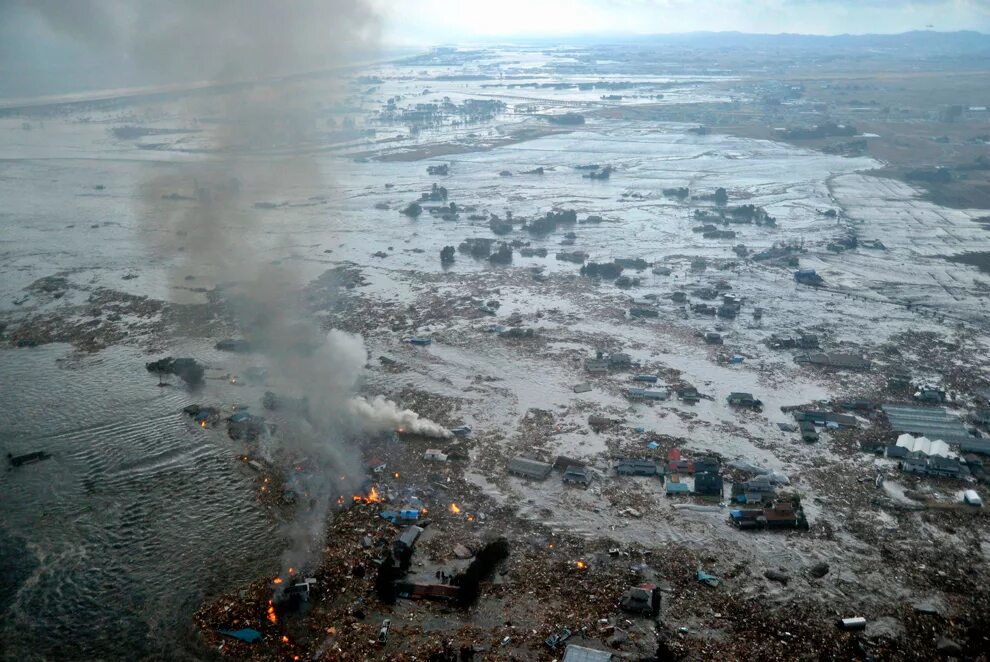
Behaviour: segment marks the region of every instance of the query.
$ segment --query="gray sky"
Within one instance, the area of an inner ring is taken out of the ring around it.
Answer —
[[[216,78],[217,54],[233,35],[247,37],[253,62],[240,58],[225,65],[268,70],[267,63],[318,68],[344,51],[351,57],[376,54],[375,46],[419,46],[514,38],[722,31],[769,33],[840,34],[887,33],[932,29],[940,31],[971,30],[990,33],[990,0],[290,0],[0,0],[0,98],[26,97],[75,91]]]
[[[732,31],[770,33],[788,32],[814,34],[869,33],[892,33],[931,28],[941,31],[970,29],[990,33],[990,0],[400,0],[392,3],[385,0],[380,5],[387,7],[386,35],[389,40],[408,43],[454,42],[471,38],[508,37],[515,35],[614,33],[663,33],[701,31]]]

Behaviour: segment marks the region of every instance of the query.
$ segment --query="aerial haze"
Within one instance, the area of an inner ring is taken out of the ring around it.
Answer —
[[[849,3],[845,0],[566,0],[485,2],[348,0],[173,2],[0,0],[0,406],[6,414],[0,438],[9,465],[0,482],[0,659],[472,660],[985,659],[990,655],[987,498],[990,428],[990,5],[980,0]]]

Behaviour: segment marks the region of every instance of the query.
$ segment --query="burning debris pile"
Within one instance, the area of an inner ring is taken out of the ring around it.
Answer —
[[[361,625],[367,627],[366,637],[373,640],[372,626],[359,622],[365,617],[361,607],[370,591],[376,567],[375,562],[380,549],[390,546],[395,535],[394,529],[378,516],[378,503],[358,504],[355,496],[355,506],[337,513],[327,531],[321,557],[311,572],[301,572],[291,567],[282,574],[253,582],[247,589],[222,596],[199,611],[194,619],[210,645],[226,656],[242,659],[265,659],[286,660],[311,659],[321,649],[327,654],[332,646],[327,643],[339,634],[353,644],[360,636]],[[249,627],[262,635],[251,644],[223,632],[234,632]],[[329,654],[326,659],[343,659],[338,654]],[[368,494],[368,501],[377,500],[374,494]],[[301,619],[304,614],[308,624]]]
[[[322,660],[379,659],[456,659],[462,650],[467,659],[559,659],[566,642],[615,649],[626,655],[646,657],[661,649],[679,657],[749,659],[787,656],[806,641],[835,658],[870,654],[895,657],[907,655],[903,641],[914,641],[919,650],[931,650],[932,617],[898,615],[908,634],[899,640],[842,630],[836,626],[837,610],[796,595],[769,602],[763,593],[743,590],[773,573],[673,544],[650,549],[551,533],[545,526],[517,518],[510,508],[498,507],[461,476],[456,463],[423,463],[414,436],[373,447],[390,461],[373,460],[379,481],[339,500],[317,556],[303,573],[293,568],[208,604],[197,614],[197,623],[208,643],[233,659]],[[660,614],[664,622],[695,623],[690,630],[658,627],[651,611],[624,607],[623,596],[644,585],[665,596]],[[785,574],[794,584],[822,582],[821,575],[811,571]],[[232,635],[246,630],[258,633],[252,643]],[[437,617],[454,624],[440,633],[434,628]],[[946,634],[964,640],[959,627],[949,627]],[[863,608],[861,613],[876,619],[877,608]],[[453,658],[430,658],[453,651]]]

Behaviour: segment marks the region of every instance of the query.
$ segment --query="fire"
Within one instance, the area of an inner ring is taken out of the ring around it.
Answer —
[[[424,507],[420,509],[420,515],[425,517],[429,512],[428,508]]]
[[[393,476],[395,479],[399,479],[400,478],[400,474],[399,472],[395,472],[393,475]]]
[[[398,427],[396,431],[397,433],[402,434],[406,432],[406,431],[405,427]]]
[[[289,643],[289,639],[288,636],[284,635],[281,638],[282,643],[288,644]]]
[[[281,584],[283,583],[283,579],[280,577],[276,577],[273,581],[274,584]]]
[[[354,503],[364,503],[368,504],[375,503],[382,503],[384,500],[379,494],[375,486],[372,486],[367,496],[358,495],[354,495],[353,498]]]
[[[230,379],[230,383],[232,384],[236,384],[237,382],[237,378],[235,377],[231,377]]]
[[[205,428],[207,427],[207,423],[206,420],[202,420],[201,422],[200,420],[200,426],[201,428]]]
[[[575,564],[578,569],[583,570],[588,568],[588,564],[584,562],[579,560]]]
[[[290,575],[295,574],[295,570],[293,567],[289,567],[288,571]]]
[[[267,618],[270,623],[274,624],[277,622],[277,618],[273,604],[273,603],[270,599],[268,603],[267,614]]]
[[[451,513],[456,514],[460,514],[463,510],[455,503],[451,503],[449,509]]]

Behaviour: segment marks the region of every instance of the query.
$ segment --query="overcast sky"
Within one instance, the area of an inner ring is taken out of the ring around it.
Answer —
[[[628,33],[664,33],[694,31],[731,31],[773,33],[785,32],[815,34],[870,33],[892,33],[929,28],[942,31],[967,29],[990,32],[990,0],[397,0],[381,0],[381,5],[387,8],[386,36],[388,40],[409,43],[453,42],[473,38],[508,37],[515,35],[583,34],[599,32]]]
[[[360,59],[378,56],[377,46],[421,46],[522,38],[721,31],[768,33],[838,34],[889,33],[929,29],[941,31],[974,30],[990,34],[990,0],[0,0],[0,99],[195,79],[216,80],[218,65],[268,72],[275,67],[258,67],[259,62],[318,68],[329,60],[338,62],[340,53]],[[232,41],[248,45],[236,58],[222,59]]]

